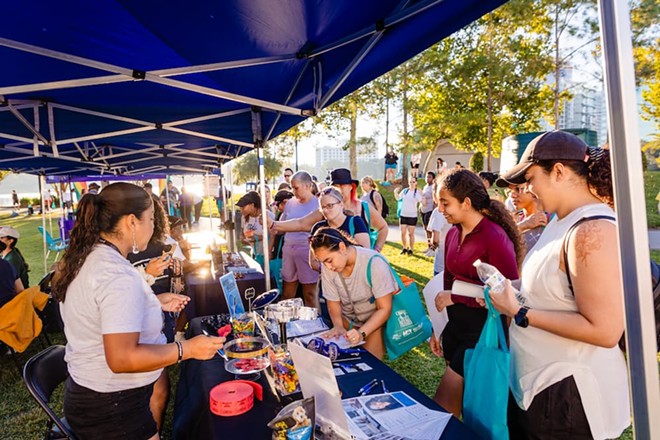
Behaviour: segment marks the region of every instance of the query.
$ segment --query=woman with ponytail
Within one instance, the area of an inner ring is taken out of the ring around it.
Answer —
[[[345,335],[346,339],[354,345],[364,341],[364,348],[379,359],[383,357],[385,350],[383,336],[383,327],[390,316],[392,308],[392,295],[398,291],[397,283],[386,260],[373,250],[360,246],[342,231],[327,227],[320,227],[310,238],[310,248],[317,260],[322,263],[321,275],[325,297],[333,328],[324,335],[329,338]]]
[[[164,344],[162,311],[179,312],[185,305],[187,297],[171,294],[155,296],[142,276],[127,259],[129,252],[138,253],[146,248],[154,228],[154,209],[152,199],[142,188],[126,183],[115,183],[105,188],[99,195],[89,194],[82,198],[78,208],[77,222],[71,234],[71,240],[53,284],[53,293],[60,302],[67,343],[65,356],[69,373],[64,396],[64,413],[77,438],[84,439],[124,438],[141,439],[159,439],[157,427],[149,407],[154,382],[158,379],[163,368],[186,359],[211,359],[222,345],[224,338],[201,336],[186,341]]]
[[[494,266],[507,278],[518,279],[518,264],[522,261],[523,249],[517,228],[512,218],[501,202],[490,199],[487,190],[478,175],[464,168],[450,170],[442,176],[439,185],[439,210],[453,227],[448,231],[445,242],[444,290],[436,294],[435,303],[438,312],[447,308],[449,321],[442,334],[431,336],[431,349],[438,357],[444,357],[448,365],[436,392],[435,401],[459,418],[462,410],[464,379],[463,365],[465,351],[475,347],[487,317],[487,310],[474,299],[451,294],[451,289],[455,280],[482,285],[473,262],[478,259]]]
[[[608,150],[589,148],[575,135],[560,131],[543,133],[530,142],[518,164],[502,176],[513,184],[527,184],[527,190],[538,197],[547,211],[556,213],[523,263],[520,293],[524,299],[524,306],[519,305],[510,286],[501,293],[490,294],[494,307],[514,321],[510,329],[510,344],[512,365],[509,431],[512,438],[556,438],[589,439],[618,438],[630,423],[630,409],[626,362],[618,344],[624,329],[623,300],[619,251],[615,221],[610,164]]]

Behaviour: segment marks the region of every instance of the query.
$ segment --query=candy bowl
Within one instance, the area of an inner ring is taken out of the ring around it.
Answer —
[[[268,356],[268,349],[269,343],[267,339],[259,337],[246,337],[232,340],[225,344],[224,350],[229,360],[225,362],[225,369],[229,372],[238,375],[247,375],[257,373],[267,368],[270,364]]]

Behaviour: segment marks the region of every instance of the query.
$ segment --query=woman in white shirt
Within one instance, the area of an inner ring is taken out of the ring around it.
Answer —
[[[536,244],[526,256],[522,266],[521,293],[525,299],[523,307],[518,302],[511,287],[499,294],[491,293],[492,302],[500,312],[515,319],[510,330],[511,358],[512,362],[510,384],[513,395],[510,428],[511,438],[557,438],[588,439],[618,438],[630,423],[630,410],[626,363],[622,352],[617,344],[624,330],[623,305],[616,227],[612,220],[595,218],[582,222],[568,235],[570,228],[581,219],[597,216],[615,217],[611,206],[613,198],[608,150],[590,149],[578,138],[569,133],[554,130],[535,138],[527,147],[519,163],[502,177],[513,184],[527,183],[527,190],[538,197],[547,211],[556,213],[556,217],[550,221]]]
[[[162,333],[162,311],[179,312],[186,305],[187,297],[168,293],[155,296],[141,275],[126,258],[129,252],[136,253],[145,249],[153,232],[154,212],[152,198],[142,188],[126,183],[116,183],[106,187],[99,195],[89,194],[82,199],[78,209],[77,222],[71,234],[71,240],[53,284],[53,293],[60,302],[67,343],[65,356],[69,373],[64,396],[64,413],[78,439],[126,438],[137,439],[159,439],[157,427],[149,407],[153,386],[163,368],[186,359],[211,359],[223,344],[224,338],[201,336],[189,340],[167,344]]]
[[[412,255],[415,241],[415,230],[418,220],[418,206],[422,201],[422,191],[418,190],[416,177],[409,178],[409,187],[401,191],[398,187],[394,192],[395,197],[399,202],[401,207],[399,217],[401,239],[403,248],[400,254],[405,254]]]

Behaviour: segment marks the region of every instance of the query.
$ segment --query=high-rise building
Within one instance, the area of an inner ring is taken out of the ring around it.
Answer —
[[[349,151],[338,147],[325,146],[316,148],[316,167],[320,167],[329,162],[342,162],[348,165],[349,161]],[[357,160],[359,162],[365,162],[379,159],[378,149],[372,146],[372,148],[368,148],[368,152],[358,151]]]

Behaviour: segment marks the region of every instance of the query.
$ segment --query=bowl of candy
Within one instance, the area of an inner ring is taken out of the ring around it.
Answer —
[[[267,339],[259,337],[245,337],[243,338],[238,338],[228,342],[224,346],[224,351],[229,360],[225,362],[225,369],[229,372],[238,375],[247,375],[257,373],[269,367],[270,363],[268,355],[268,351],[269,343]]]
[[[275,386],[281,396],[286,396],[294,393],[300,391],[300,386],[297,373],[294,366],[292,358],[285,344],[280,344],[269,348],[270,368],[269,372],[274,380]]]

